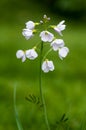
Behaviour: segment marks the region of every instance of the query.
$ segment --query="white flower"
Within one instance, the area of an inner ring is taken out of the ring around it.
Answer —
[[[27,40],[31,38],[33,35],[33,30],[25,29],[24,28],[22,33],[24,37],[25,35],[25,37]]]
[[[54,36],[53,34],[48,31],[42,31],[40,34],[41,40],[45,42],[51,42],[53,40]]]
[[[61,39],[55,39],[51,44],[52,47],[54,51],[57,51],[58,49],[63,47],[64,45],[64,41]]]
[[[33,60],[38,57],[38,55],[36,51],[34,50],[36,49],[28,49],[30,50],[26,50],[26,57],[29,59]]]
[[[25,52],[23,50],[19,50],[16,52],[16,56],[18,59],[22,59],[22,61],[23,63],[26,59]]]
[[[43,62],[42,66],[42,70],[46,73],[50,71],[53,71],[54,69],[54,65],[52,61],[49,61],[47,60]]]
[[[62,32],[65,28],[67,26],[63,23],[66,21],[62,20],[64,21],[61,21],[58,25],[54,27],[54,30],[59,33],[59,35],[63,36],[62,35],[61,30]]]
[[[26,24],[26,28],[30,30],[33,30],[35,26],[35,23],[33,21],[29,21],[24,24]]]
[[[69,52],[69,49],[66,47],[61,47],[63,48],[59,49],[59,53],[58,51],[59,55],[59,57],[62,59],[66,57]]]

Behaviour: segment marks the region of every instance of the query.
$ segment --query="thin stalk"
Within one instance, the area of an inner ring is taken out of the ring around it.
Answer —
[[[13,96],[14,104],[14,109],[16,121],[18,129],[19,130],[23,130],[23,128],[20,121],[17,109],[16,104],[16,84],[14,87],[14,96],[13,94],[14,98]]]
[[[46,57],[52,50],[52,48],[50,48],[47,52],[43,58],[44,61]]]
[[[42,58],[43,48],[43,42],[41,43],[40,56],[40,67],[39,80],[40,94],[42,104],[43,108],[44,115],[45,121],[47,128],[47,130],[50,130],[49,122],[48,121],[46,107],[45,102],[42,89],[42,69],[41,71],[42,60],[43,56]]]

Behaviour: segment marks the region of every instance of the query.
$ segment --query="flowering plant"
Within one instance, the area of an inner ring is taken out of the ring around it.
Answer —
[[[57,25],[51,25],[47,26],[47,24],[50,20],[50,18],[49,18],[45,15],[44,15],[42,20],[40,22],[36,23],[32,21],[30,21],[26,22],[26,27],[27,28],[23,29],[22,34],[26,39],[27,40],[28,40],[33,37],[34,37],[35,33],[39,32],[40,41],[42,41],[38,44],[36,44],[33,48],[23,51],[25,50],[19,50],[16,52],[16,56],[17,58],[22,60],[22,62],[25,62],[26,59],[34,60],[35,59],[39,56],[38,55],[37,49],[40,48],[40,68],[39,66],[40,72],[39,81],[40,95],[41,101],[43,108],[44,115],[46,124],[48,130],[50,130],[50,128],[47,116],[45,101],[43,96],[42,87],[42,70],[44,73],[48,73],[49,71],[53,71],[55,69],[53,61],[48,59],[47,56],[52,50],[59,53],[58,54],[58,55],[61,60],[66,57],[69,52],[69,51],[68,47],[66,47],[63,39],[59,39],[54,36],[54,34],[49,31],[50,28],[54,30],[55,30],[56,33],[62,37],[63,35],[62,36],[62,31],[65,30],[66,26],[64,23],[66,22],[64,20],[62,21]],[[44,56],[43,57],[43,52],[44,46],[45,44],[50,46],[49,50],[48,50]],[[43,30],[41,31],[35,28],[39,26],[43,26]]]

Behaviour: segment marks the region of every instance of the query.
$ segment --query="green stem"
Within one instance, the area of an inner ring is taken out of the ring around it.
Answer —
[[[16,84],[14,87],[14,98],[13,96],[14,102],[14,109],[16,121],[18,129],[19,130],[23,130],[23,128],[20,121],[17,109],[16,104]]]
[[[41,71],[42,60],[43,56],[42,58],[43,46],[43,42],[41,43],[40,56],[40,67],[39,80],[40,94],[41,100],[43,107],[44,116],[46,125],[47,126],[47,130],[50,130],[49,123],[48,121],[46,108],[45,101],[43,96],[42,85],[42,69]]]
[[[46,57],[52,50],[52,48],[50,48],[47,52],[43,58],[44,61]]]

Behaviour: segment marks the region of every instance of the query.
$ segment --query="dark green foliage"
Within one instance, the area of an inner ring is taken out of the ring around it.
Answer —
[[[40,98],[36,96],[33,94],[29,94],[29,96],[24,98],[26,99],[26,100],[39,106],[40,107],[42,107],[42,104]]]
[[[51,125],[51,129],[54,130],[59,130],[57,129],[62,130],[67,130],[68,128],[68,124],[66,122],[68,121],[68,117],[67,119],[66,114],[63,114],[61,118],[61,119],[56,121],[55,124]]]

